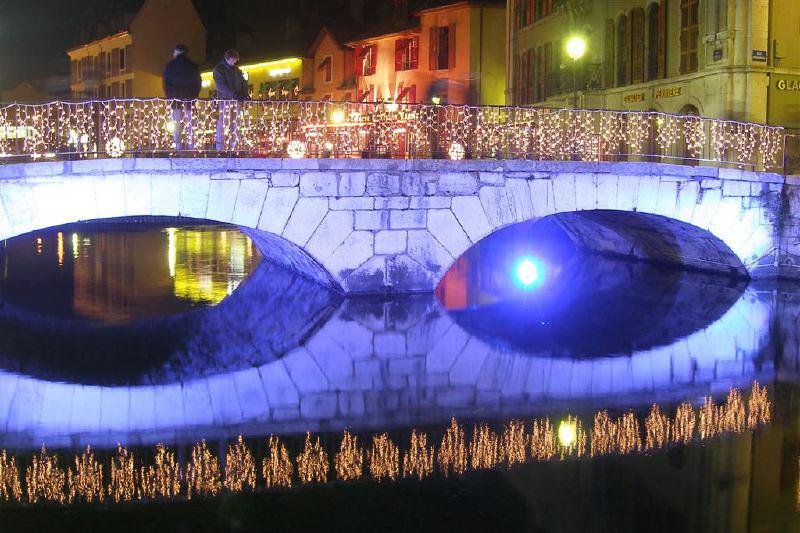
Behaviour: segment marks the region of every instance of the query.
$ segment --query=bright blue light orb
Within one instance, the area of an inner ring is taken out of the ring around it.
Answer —
[[[517,280],[524,288],[532,288],[540,281],[541,275],[540,265],[533,259],[529,258],[524,258],[517,262],[514,272]]]

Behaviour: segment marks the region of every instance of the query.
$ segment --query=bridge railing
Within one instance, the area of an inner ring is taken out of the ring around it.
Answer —
[[[648,112],[511,107],[297,101],[246,101],[198,100],[183,102],[160,99],[116,99],[34,104],[0,104],[0,161],[135,156],[163,156],[169,154],[312,158],[394,157],[399,158],[477,158],[591,161],[657,161],[692,164],[731,165],[742,168],[779,170],[783,169],[785,140],[783,128],[759,124]]]

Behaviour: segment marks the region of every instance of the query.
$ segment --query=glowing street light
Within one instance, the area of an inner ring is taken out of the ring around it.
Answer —
[[[343,110],[334,110],[331,116],[331,119],[334,124],[340,124],[344,122],[345,118],[345,114]]]
[[[542,282],[542,271],[540,262],[534,258],[528,257],[524,257],[517,262],[514,268],[514,276],[516,280],[523,288],[528,289],[533,288]]]
[[[566,44],[566,50],[567,54],[573,61],[572,69],[573,73],[573,108],[577,108],[577,74],[578,62],[585,54],[587,46],[586,42],[583,37],[575,35],[569,38]]]

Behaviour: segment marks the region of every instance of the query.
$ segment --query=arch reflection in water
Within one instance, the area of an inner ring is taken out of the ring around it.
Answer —
[[[460,326],[488,343],[526,353],[567,357],[591,357],[630,354],[634,351],[667,345],[700,329],[722,317],[741,296],[746,286],[744,281],[712,274],[706,274],[644,262],[623,261],[579,250],[557,220],[530,224],[519,224],[489,237],[465,253],[445,276],[436,294]],[[520,268],[527,263],[526,280],[521,279]],[[542,279],[537,275],[545,268],[548,274]]]
[[[216,224],[181,225],[180,221],[155,219],[146,223],[125,223],[119,220],[104,220],[38,231],[5,241],[0,252],[0,299],[7,305],[44,314],[108,323],[116,323],[156,316],[161,316],[217,304],[235,289],[260,262],[260,255],[250,239],[235,228]]]

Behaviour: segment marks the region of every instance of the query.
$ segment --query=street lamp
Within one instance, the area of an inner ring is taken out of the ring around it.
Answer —
[[[567,54],[573,61],[572,69],[573,73],[573,108],[577,108],[577,68],[578,62],[584,55],[586,51],[586,41],[580,36],[575,35],[569,38],[566,44],[566,50]]]

